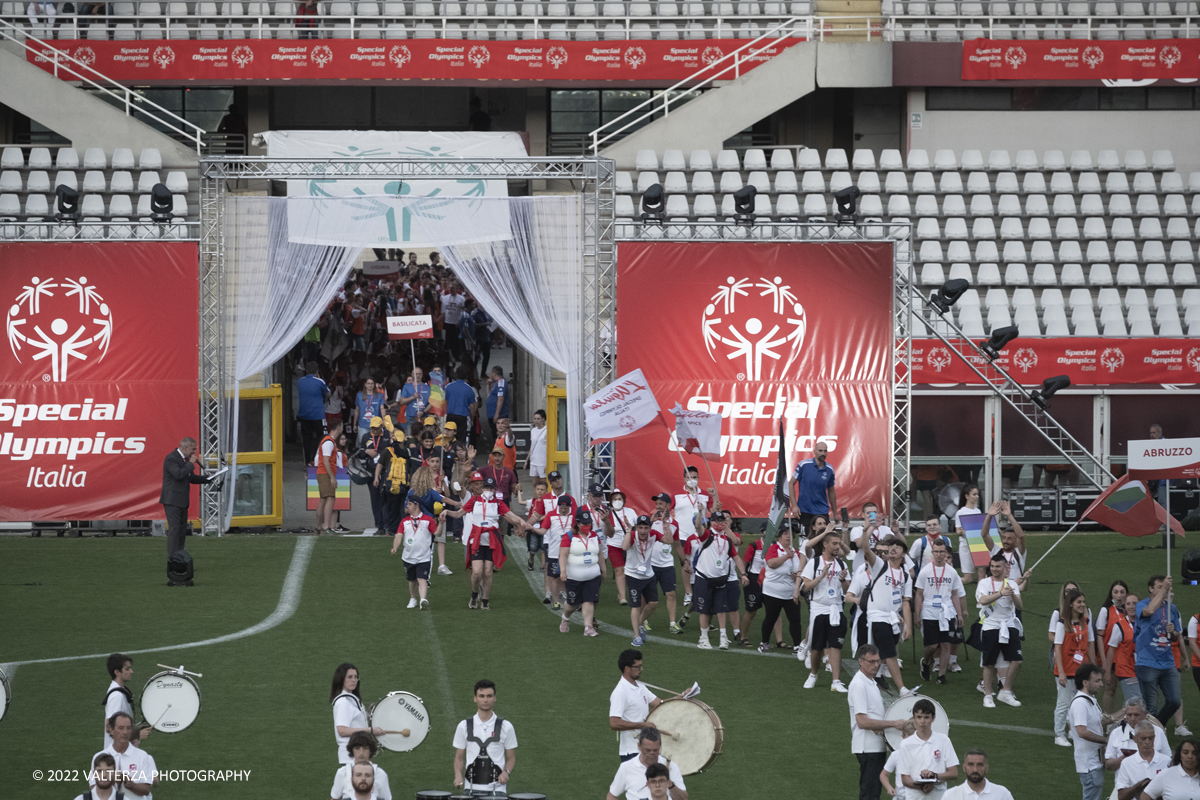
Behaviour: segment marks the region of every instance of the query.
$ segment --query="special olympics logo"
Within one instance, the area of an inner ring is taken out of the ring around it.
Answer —
[[[627,48],[623,56],[625,63],[635,70],[647,61],[647,57],[643,48],[639,46]]]
[[[330,47],[326,45],[319,45],[313,48],[311,55],[311,59],[318,68],[323,68],[333,61],[333,53]]]
[[[1125,357],[1121,348],[1112,347],[1104,350],[1101,354],[1100,359],[1100,363],[1112,373],[1125,364]]]
[[[490,51],[486,46],[480,45],[474,45],[468,52],[467,57],[471,64],[478,69],[481,68],[490,61]]]
[[[1187,364],[1192,367],[1195,371],[1200,372],[1200,347],[1193,348],[1187,353],[1186,360]]]
[[[630,415],[624,415],[617,423],[623,428],[632,431],[636,425],[636,420]]]
[[[66,382],[71,360],[85,361],[97,354],[96,362],[102,361],[110,346],[113,324],[111,310],[94,285],[89,284],[86,277],[64,279],[59,282],[33,277],[17,296],[7,312],[6,332],[9,345],[18,362],[22,362],[22,353],[28,345],[32,361],[48,360],[49,370],[42,378],[47,382]]]
[[[93,48],[84,46],[75,49],[73,58],[85,67],[89,67],[95,63],[96,59],[96,55]]]
[[[1004,61],[1011,67],[1015,69],[1019,67],[1027,61],[1027,55],[1025,49],[1019,46],[1008,47],[1004,55]]]
[[[724,55],[720,47],[710,46],[704,49],[701,55],[701,60],[706,66],[710,66],[721,59]]]
[[[951,364],[951,356],[948,350],[942,346],[931,349],[928,359],[929,365],[935,369],[939,373]]]
[[[1081,56],[1082,60],[1089,68],[1094,69],[1103,62],[1105,57],[1102,49],[1097,46],[1090,46],[1085,48]]]
[[[1166,46],[1161,50],[1159,58],[1163,65],[1168,69],[1172,68],[1181,62],[1182,58],[1182,54],[1178,48],[1174,46]]]
[[[568,53],[563,47],[557,46],[549,49],[546,56],[547,62],[555,69],[559,69],[568,62]]]
[[[175,51],[169,46],[158,46],[154,51],[152,55],[152,59],[161,69],[165,69],[176,60]]]
[[[254,61],[254,54],[251,48],[245,45],[240,45],[235,47],[231,55],[232,61],[240,68],[244,68]]]
[[[412,57],[411,53],[408,47],[403,45],[392,46],[388,56],[389,60],[398,68],[402,68],[411,61]]]
[[[1038,357],[1036,351],[1031,348],[1020,348],[1015,353],[1013,359],[1013,363],[1024,372],[1028,372],[1032,368],[1036,366],[1038,362]]]
[[[731,276],[718,289],[704,309],[702,320],[702,333],[706,349],[713,360],[717,360],[716,349],[722,345],[733,349],[724,355],[727,360],[744,359],[744,370],[738,373],[737,380],[762,380],[764,357],[781,361],[781,372],[785,372],[799,355],[806,331],[806,318],[804,308],[781,278],[760,278],[756,283],[747,278],[737,279]],[[790,351],[785,355],[776,349],[790,345]],[[738,307],[738,296],[747,299]],[[752,296],[751,289],[761,290]]]

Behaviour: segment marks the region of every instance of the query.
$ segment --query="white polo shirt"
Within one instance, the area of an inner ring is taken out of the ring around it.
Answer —
[[[623,793],[627,800],[648,800],[651,796],[645,774],[647,767],[641,763],[640,756],[621,763],[609,788],[609,794],[615,797],[620,797]],[[686,791],[682,774],[677,764],[668,761],[660,755],[657,763],[669,765],[669,780],[682,791]]]
[[[622,676],[610,696],[610,717],[616,717],[629,722],[644,723],[650,712],[650,703],[657,698],[642,682],[631,683]],[[623,756],[633,753],[638,753],[636,738],[637,730],[624,730],[619,732],[619,754]]]
[[[879,687],[874,680],[867,678],[863,672],[857,671],[850,682],[848,694],[852,739],[851,753],[866,753],[885,752],[885,739],[882,731],[871,731],[859,728],[856,715],[863,712],[870,719],[884,720],[885,709]]]
[[[117,753],[114,748],[110,746],[98,752],[92,757],[89,768],[89,786],[95,787],[95,759],[104,752],[114,757],[117,774],[128,773],[133,782],[138,783],[153,784],[157,771],[156,764],[153,757],[133,744],[129,744],[124,753]],[[125,790],[126,798],[138,798],[138,800],[152,800],[152,791],[144,795],[137,795]]]
[[[401,530],[403,541],[402,560],[410,564],[419,564],[432,561],[432,552],[433,532],[436,528],[436,524],[432,517],[422,513],[415,517],[406,514],[402,521]]]
[[[360,728],[368,728],[368,719],[366,711],[360,699],[352,693],[344,691],[333,700],[333,711],[337,757],[340,764],[353,764],[353,758],[347,751],[347,745],[349,741],[349,735],[343,737],[337,733],[337,727]]]
[[[1143,791],[1147,795],[1155,800],[1200,800],[1200,776],[1195,777],[1187,775],[1182,766],[1173,766],[1159,773]]]
[[[1011,792],[1004,787],[985,780],[981,792],[976,792],[966,783],[948,789],[943,796],[943,800],[1014,800]]]
[[[1104,756],[1105,759],[1121,758],[1123,749],[1136,751],[1138,747],[1134,737],[1134,731],[1124,722],[1110,733]],[[1155,741],[1154,750],[1169,759],[1172,753],[1165,734],[1162,728],[1155,724]],[[1136,758],[1136,754],[1125,760]]]
[[[1146,761],[1137,753],[1125,759],[1117,771],[1115,782],[1115,789],[1122,789],[1131,787],[1146,779],[1153,779],[1160,773],[1169,769],[1171,765],[1171,757],[1162,755],[1156,751],[1152,753],[1150,761]]]
[[[506,761],[505,751],[518,748],[513,724],[505,718],[497,741],[487,745],[487,756],[502,769]],[[464,750],[464,768],[470,766],[480,755],[479,746],[467,739],[467,720],[463,720],[458,723],[453,740],[453,748]],[[481,720],[477,712],[473,717],[473,736],[480,740],[486,740],[492,736],[495,731],[496,722],[499,718],[495,713],[485,722]],[[492,788],[487,784],[473,784],[467,781],[464,788],[468,790]]]
[[[103,729],[103,743],[105,748],[111,747],[113,740],[107,730],[107,722],[115,713],[123,712],[133,717],[133,710],[128,698],[121,690],[122,686],[113,679],[108,688],[108,692],[105,702],[104,720],[102,725]]]
[[[331,798],[354,798],[354,791],[351,781],[351,775],[352,765],[343,765],[336,772],[330,795]],[[372,763],[374,770],[374,795],[381,800],[391,800],[390,786],[386,772],[376,764]]]
[[[944,734],[932,731],[929,739],[923,741],[918,734],[903,740],[899,749],[899,775],[907,775],[914,780],[918,779],[923,770],[928,770],[938,773],[946,772],[951,766],[957,766],[959,762],[950,739]],[[946,790],[946,782],[942,781],[935,784],[932,790],[927,794],[915,789],[905,789],[907,798],[932,798],[938,800]]]
[[[1104,735],[1101,723],[1101,712],[1098,704],[1093,697],[1082,691],[1078,691],[1070,703],[1068,716],[1070,737],[1074,747],[1074,758],[1077,773],[1086,773],[1102,768],[1101,754],[1101,745],[1083,739],[1077,734],[1076,726],[1085,726],[1087,730],[1097,735]]]

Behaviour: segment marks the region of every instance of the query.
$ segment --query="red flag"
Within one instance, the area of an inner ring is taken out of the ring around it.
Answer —
[[[1144,483],[1124,475],[1104,491],[1084,513],[1082,519],[1090,519],[1126,536],[1139,537],[1157,533],[1168,518],[1166,510],[1151,497]],[[1169,517],[1169,523],[1172,531],[1184,536],[1183,528],[1176,519]]]

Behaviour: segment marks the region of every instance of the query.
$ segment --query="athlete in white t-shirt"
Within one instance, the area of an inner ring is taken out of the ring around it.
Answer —
[[[902,538],[894,536],[878,544],[887,544],[888,558],[883,560],[870,549],[866,550],[864,569],[855,574],[847,590],[847,601],[857,604],[860,598],[867,596],[867,611],[864,622],[865,632],[859,633],[859,646],[863,643],[864,634],[871,644],[875,645],[902,697],[913,693],[904,684],[898,660],[898,645],[912,636],[912,622],[911,609],[906,600],[912,597],[912,578],[905,566],[907,546]]]
[[[610,563],[612,567],[620,605],[627,605],[627,597],[626,576],[623,568],[625,557],[622,545],[627,534],[632,531],[638,515],[635,510],[627,506],[625,493],[619,489],[614,489],[610,494],[610,506],[608,523],[612,528],[607,540],[607,555],[605,567],[606,573]]]
[[[930,680],[933,657],[940,652],[937,681],[940,685],[946,683],[945,675],[950,663],[951,646],[961,640],[965,615],[963,599],[966,593],[961,579],[951,563],[945,539],[938,537],[931,546],[932,560],[922,568],[916,579],[914,597],[915,616],[920,617],[925,646],[921,666],[922,680]]]
[[[534,529],[543,536],[543,549],[546,561],[545,584],[546,595],[542,603],[551,604],[554,611],[561,611],[562,603],[565,599],[565,583],[561,566],[559,562],[561,539],[572,530],[574,522],[574,500],[568,495],[561,495],[553,505],[554,510],[543,517]]]
[[[669,618],[669,631],[674,634],[682,634],[682,629],[676,622],[677,609],[676,594],[678,579],[675,563],[676,554],[683,561],[682,538],[683,531],[677,519],[672,519],[670,505],[665,495],[661,494],[655,498],[655,512],[652,518],[651,531],[660,535],[651,557],[651,565],[658,590],[664,595]],[[646,622],[653,611],[643,619],[643,626],[649,632]]]
[[[515,750],[518,745],[513,724],[495,715],[496,688],[494,682],[485,679],[476,682],[473,698],[478,710],[476,714],[458,724],[453,739],[454,755],[454,787],[461,787],[467,792],[482,792],[507,794],[507,785],[515,766]]]
[[[636,517],[634,527],[624,538],[622,544],[622,569],[629,592],[631,625],[634,632],[633,646],[639,647],[644,644],[644,622],[656,606],[658,601],[657,588],[652,565],[652,557],[662,535],[652,531],[651,518],[645,515]]]
[[[394,556],[403,545],[402,560],[406,574],[410,596],[407,609],[418,607],[418,592],[420,610],[426,610],[430,607],[427,597],[428,583],[432,562],[432,552],[433,532],[436,528],[436,523],[433,518],[423,513],[419,500],[410,493],[406,503],[407,516],[402,520],[396,533],[391,551]]]
[[[840,678],[841,652],[848,624],[844,614],[845,591],[850,583],[848,567],[839,557],[842,542],[838,537],[828,536],[822,540],[823,552],[808,562],[802,572],[803,590],[810,598],[811,669],[803,687],[807,689],[815,688],[821,661],[817,654],[825,653],[833,676],[831,691],[844,693],[848,690]]]
[[[1023,605],[1019,585],[1005,576],[1009,569],[1003,555],[995,555],[990,562],[991,576],[979,582],[976,591],[976,599],[981,614],[984,706],[990,708],[996,704],[992,696],[993,680],[996,674],[998,661],[1001,655],[1008,664],[999,696],[1001,701],[1015,707],[1022,705],[1015,697],[1013,690],[1022,661],[1020,640],[1023,630],[1021,621],[1016,613]]]

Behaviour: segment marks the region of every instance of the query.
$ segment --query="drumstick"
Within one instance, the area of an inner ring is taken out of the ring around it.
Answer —
[[[162,713],[155,722],[151,724],[151,728],[156,728],[157,725],[173,705],[168,704]]]
[[[388,735],[397,734],[406,737],[410,737],[411,733],[410,729],[402,729],[404,730],[396,731],[384,730],[381,735]]]
[[[203,678],[202,674],[188,671],[184,669],[182,665],[178,667],[172,667],[167,665],[159,664],[157,666],[161,667],[170,671],[193,676],[199,678]]]
[[[674,696],[679,697],[683,696],[683,692],[674,692],[670,690],[663,687],[656,686],[642,681],[643,684],[649,688],[656,689],[660,691],[668,692]]]

